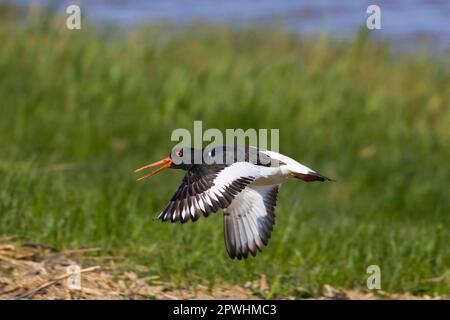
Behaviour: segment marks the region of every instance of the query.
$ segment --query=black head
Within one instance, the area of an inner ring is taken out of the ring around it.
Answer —
[[[178,147],[173,149],[169,157],[172,162],[171,168],[177,169],[188,170],[195,164],[203,164],[203,157],[202,150],[189,147]]]

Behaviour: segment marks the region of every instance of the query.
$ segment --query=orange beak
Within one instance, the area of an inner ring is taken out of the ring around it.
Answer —
[[[137,180],[137,181],[149,178],[155,174],[163,170],[171,167],[173,163],[169,156],[159,161],[149,164],[134,171],[136,173],[148,168],[149,168],[163,164],[165,164],[165,165],[154,171],[138,179]]]

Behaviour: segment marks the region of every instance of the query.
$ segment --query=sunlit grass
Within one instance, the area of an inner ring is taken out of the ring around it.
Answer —
[[[450,253],[448,184],[450,180],[449,159],[450,117],[449,106],[450,64],[447,56],[401,54],[392,55],[388,44],[376,43],[363,33],[348,43],[338,43],[327,38],[301,39],[278,30],[239,30],[194,26],[185,32],[168,26],[153,26],[126,34],[86,27],[80,31],[66,31],[62,22],[48,18],[45,23],[16,26],[4,23],[0,33],[0,233],[59,246],[98,246],[126,254],[130,260],[148,265],[151,271],[177,283],[213,282],[216,278],[242,284],[263,274],[268,276],[272,294],[319,294],[324,283],[345,288],[365,287],[367,265],[378,264],[382,271],[382,289],[388,291],[407,291],[419,294],[449,293]],[[181,127],[191,129],[194,120],[203,120],[203,128],[280,128],[280,150],[322,173],[337,179],[337,183],[305,183],[290,180],[281,190],[277,212],[277,223],[269,246],[253,260],[231,261],[225,254],[221,213],[184,225],[162,223],[152,220],[164,207],[181,180],[183,172],[164,172],[143,183],[136,182],[133,169],[167,155],[171,149],[170,132]]]

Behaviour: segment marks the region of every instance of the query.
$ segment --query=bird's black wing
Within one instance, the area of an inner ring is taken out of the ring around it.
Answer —
[[[187,172],[181,184],[166,207],[157,218],[163,221],[169,220],[173,222],[179,221],[183,223],[190,220],[195,221],[202,215],[207,216],[229,206],[237,194],[238,194],[248,185],[255,180],[258,173],[256,166],[246,162],[239,162],[229,165],[193,165]]]

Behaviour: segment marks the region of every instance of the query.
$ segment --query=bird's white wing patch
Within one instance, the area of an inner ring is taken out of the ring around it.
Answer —
[[[248,257],[249,252],[254,256],[266,246],[270,238],[275,222],[275,210],[277,195],[280,185],[276,184],[274,185],[257,186],[251,185],[246,187],[242,192],[238,194],[230,205],[224,211],[224,234],[227,251],[230,257],[239,259]]]
[[[213,180],[214,186],[209,190],[215,191],[219,189],[223,188],[229,185],[234,181],[240,178],[245,177],[251,177],[255,179],[259,178],[261,174],[261,170],[259,166],[253,164],[248,162],[237,162],[226,167],[218,173],[217,177]]]

